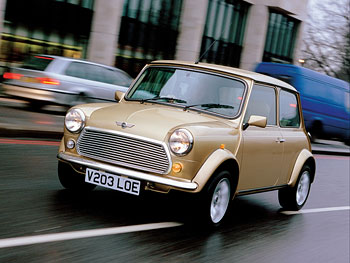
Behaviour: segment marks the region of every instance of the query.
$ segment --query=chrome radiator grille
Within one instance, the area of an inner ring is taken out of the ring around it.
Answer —
[[[170,166],[170,156],[163,143],[135,136],[131,136],[123,133],[86,127],[81,134],[77,143],[77,150],[80,155],[94,159],[97,159],[106,162],[140,170],[164,174],[168,173]]]

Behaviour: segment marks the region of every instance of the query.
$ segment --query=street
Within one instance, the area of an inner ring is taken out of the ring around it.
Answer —
[[[303,211],[310,212],[293,215],[286,215],[281,213],[277,198],[277,192],[272,192],[237,198],[233,203],[228,220],[219,229],[205,229],[186,223],[186,213],[175,199],[165,196],[151,195],[140,198],[97,187],[93,192],[82,195],[75,194],[63,189],[58,180],[56,171],[57,166],[56,155],[59,141],[10,139],[0,139],[0,157],[2,161],[0,188],[0,247],[7,246],[10,238],[32,237],[31,245],[10,245],[1,249],[0,262],[164,262],[296,262],[349,262],[349,157],[316,155],[317,169],[316,180],[312,187],[310,197]],[[179,226],[173,226],[145,231],[140,230],[135,232],[96,236],[85,238],[79,237],[79,232],[66,240],[40,243],[33,237],[56,233],[121,227],[163,222],[177,222]],[[331,207],[335,211],[326,211]]]
[[[73,193],[63,189],[57,178],[57,153],[59,142],[59,135],[65,111],[57,110],[28,111],[25,105],[3,99],[0,109],[0,122],[9,126],[42,127],[47,131],[56,131],[52,138],[11,137],[9,133],[4,137],[0,137],[0,212],[0,262],[195,262],[349,262],[349,207],[350,203],[349,184],[350,156],[315,154],[317,164],[315,182],[312,186],[310,196],[304,208],[296,214],[281,210],[278,202],[277,191],[236,198],[223,225],[215,229],[211,229],[198,225],[191,220],[186,200],[173,195],[143,194],[138,197],[98,187],[93,192],[82,194]]]

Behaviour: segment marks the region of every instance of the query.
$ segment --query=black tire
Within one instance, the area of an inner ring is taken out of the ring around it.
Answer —
[[[40,101],[30,101],[29,104],[29,108],[34,110],[36,111],[40,111],[45,105],[45,103]]]
[[[65,163],[59,161],[58,164],[58,176],[59,180],[63,187],[70,190],[81,191],[89,191],[93,190],[96,186],[97,185],[86,183],[85,181],[84,174],[80,174],[74,171],[72,167],[69,165]]]
[[[295,211],[299,210],[303,207],[306,202],[310,192],[311,184],[311,169],[308,165],[304,165],[300,173],[297,181],[294,187],[283,188],[279,190],[278,195],[280,205],[285,209]]]
[[[201,201],[201,215],[204,216],[204,223],[208,224],[212,226],[218,226],[222,223],[226,216],[231,202],[232,196],[232,186],[231,175],[229,171],[225,170],[222,170],[215,173],[206,186],[203,190]]]
[[[311,136],[311,140],[312,142],[316,142],[317,139],[321,139],[323,136],[323,126],[321,122],[319,121],[315,121],[312,125],[310,132]]]

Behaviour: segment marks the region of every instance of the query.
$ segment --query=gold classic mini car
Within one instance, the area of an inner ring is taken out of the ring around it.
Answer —
[[[231,200],[236,196],[278,190],[279,203],[284,209],[299,210],[306,202],[315,173],[315,161],[312,155],[309,138],[305,130],[298,92],[289,84],[273,78],[256,73],[228,67],[209,64],[177,61],[156,61],[145,66],[125,95],[116,91],[116,98],[120,103],[102,103],[78,105],[68,111],[65,118],[65,129],[58,155],[58,176],[61,183],[65,188],[73,190],[92,190],[96,185],[138,196],[143,191],[153,191],[163,193],[179,191],[194,195],[201,208],[203,220],[215,225],[219,224],[224,218]]]

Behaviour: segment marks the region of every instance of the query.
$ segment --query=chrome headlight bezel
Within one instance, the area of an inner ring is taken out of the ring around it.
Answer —
[[[176,129],[170,136],[168,141],[169,147],[172,153],[178,156],[182,156],[186,155],[192,150],[194,139],[192,134],[186,129],[180,128],[181,129]]]
[[[85,127],[85,123],[86,119],[85,115],[83,111],[77,108],[73,108],[75,109],[70,109],[67,113],[64,120],[65,126],[68,131],[72,133],[78,133]]]

